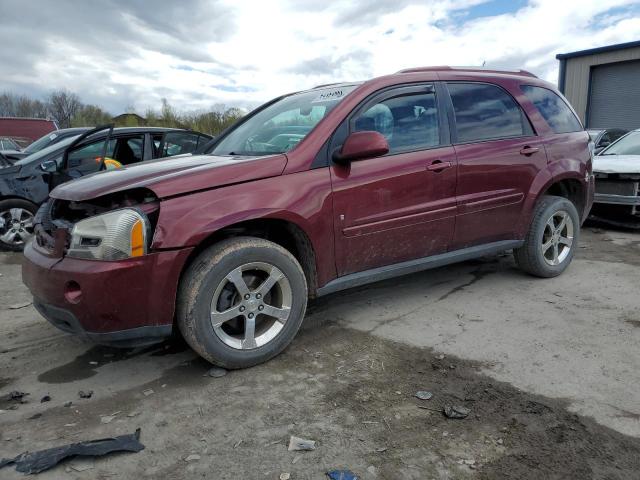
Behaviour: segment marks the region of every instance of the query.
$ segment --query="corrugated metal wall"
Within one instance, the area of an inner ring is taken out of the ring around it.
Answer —
[[[640,60],[640,47],[636,48],[629,48],[617,51],[588,55],[567,59],[566,62],[565,86],[564,93],[578,114],[581,120],[586,124],[586,120],[587,107],[589,99],[589,92],[591,73],[591,67],[601,65],[618,62],[623,62],[631,60]],[[640,98],[636,101],[640,104]]]

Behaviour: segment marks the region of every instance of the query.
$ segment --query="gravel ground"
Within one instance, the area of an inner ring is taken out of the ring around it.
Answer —
[[[18,253],[0,255],[0,458],[73,442],[131,433],[140,427],[145,450],[136,454],[119,454],[87,461],[73,460],[39,475],[40,479],[155,478],[277,479],[286,472],[294,479],[323,479],[327,470],[347,467],[363,478],[402,479],[539,479],[638,478],[640,465],[640,360],[637,354],[640,335],[640,302],[637,297],[640,278],[640,235],[589,228],[585,230],[579,255],[566,274],[554,280],[536,280],[518,273],[510,256],[495,257],[421,273],[324,298],[311,304],[305,325],[291,347],[270,363],[215,379],[205,375],[210,367],[178,340],[145,349],[117,350],[96,346],[57,331],[38,316],[31,306],[11,309],[31,300],[20,280]],[[290,435],[316,440],[316,451],[288,452]],[[441,409],[452,405],[470,409],[467,419],[446,419]],[[29,393],[23,405],[5,398],[14,389]],[[24,478],[9,467],[0,471],[0,478]],[[419,400],[413,395],[422,389],[433,393],[431,400]],[[90,399],[79,399],[78,391],[95,391]],[[39,402],[47,394],[51,401]]]

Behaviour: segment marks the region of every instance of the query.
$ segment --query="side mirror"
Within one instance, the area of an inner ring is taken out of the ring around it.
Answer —
[[[341,149],[333,154],[333,159],[338,163],[342,163],[369,158],[378,157],[389,153],[389,145],[385,137],[377,131],[361,131],[350,134],[345,141]]]
[[[39,168],[45,172],[51,173],[55,173],[58,169],[57,161],[53,160],[46,160],[40,164]]]

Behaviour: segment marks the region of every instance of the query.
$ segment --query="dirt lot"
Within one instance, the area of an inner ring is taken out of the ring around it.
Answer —
[[[121,351],[98,347],[60,333],[41,319],[31,306],[9,309],[31,299],[20,281],[19,254],[0,254],[0,397],[14,390],[29,392],[25,405],[0,399],[0,458],[71,442],[131,433],[140,426],[146,450],[82,462],[75,460],[38,476],[43,479],[72,478],[155,478],[278,479],[281,473],[290,473],[292,479],[322,479],[327,469],[350,468],[362,478],[407,479],[537,479],[638,478],[640,470],[640,306],[640,234],[585,229],[579,256],[566,274],[554,280],[537,280],[517,272],[510,256],[495,257],[418,274],[325,298],[311,305],[305,326],[289,350],[268,364],[216,378],[204,376],[209,367],[178,341],[140,350]],[[316,451],[287,452],[290,434],[318,441]],[[472,411],[465,420],[446,419],[441,412],[443,405],[463,405]],[[413,394],[420,389],[433,392],[432,400],[418,400]],[[23,478],[10,467],[0,471],[1,478]],[[94,390],[92,399],[79,399],[78,390]],[[39,402],[44,395],[52,396],[48,403]],[[200,457],[187,462],[189,454]]]

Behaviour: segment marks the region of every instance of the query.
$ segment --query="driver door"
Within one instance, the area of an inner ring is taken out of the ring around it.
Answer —
[[[450,143],[446,110],[432,83],[407,87],[399,87],[386,91],[360,107],[349,121],[349,132],[368,130],[377,131],[386,137],[390,148],[388,155],[350,162],[346,165],[333,164],[331,169],[334,209],[336,264],[339,276],[393,264],[446,252],[453,236],[456,207],[456,155]]]

